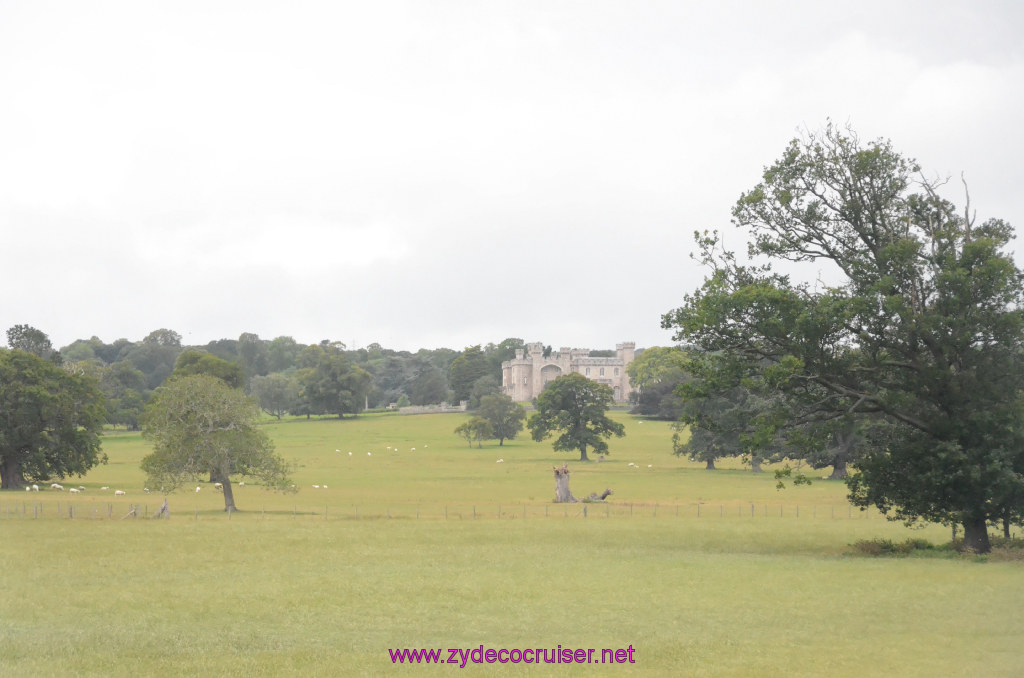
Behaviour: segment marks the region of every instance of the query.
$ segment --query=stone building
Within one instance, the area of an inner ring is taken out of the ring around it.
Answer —
[[[528,343],[525,350],[517,349],[515,358],[502,363],[503,392],[519,402],[527,402],[538,396],[548,382],[562,375],[575,372],[612,387],[615,402],[625,402],[629,400],[631,388],[625,367],[635,358],[635,342],[625,342],[616,345],[616,357],[590,357],[590,350],[563,348],[545,357],[543,343]]]

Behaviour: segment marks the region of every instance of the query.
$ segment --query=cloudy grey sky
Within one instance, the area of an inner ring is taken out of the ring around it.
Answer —
[[[393,349],[456,348],[515,336],[558,346],[605,348],[629,339],[644,347],[672,343],[658,321],[704,279],[688,258],[695,228],[728,228],[730,207],[803,128],[819,129],[828,118],[853,125],[862,138],[886,137],[938,176],[967,177],[979,219],[997,216],[1024,227],[1024,3],[1008,0],[878,2],[432,1],[188,2],[0,1],[0,329],[26,322],[48,333],[56,346],[87,337],[140,339],[155,328],[174,328],[191,345],[252,331],[267,339],[287,333],[305,344],[329,338],[357,347],[376,342]]]

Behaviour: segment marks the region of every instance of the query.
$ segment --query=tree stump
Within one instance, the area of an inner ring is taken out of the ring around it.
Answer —
[[[169,519],[170,517],[169,506],[167,497],[164,502],[156,513],[153,517],[155,519],[159,519],[165,517]]]
[[[569,471],[566,463],[562,468],[553,467],[555,479],[556,496],[555,503],[574,503],[578,501],[572,494],[569,488]]]

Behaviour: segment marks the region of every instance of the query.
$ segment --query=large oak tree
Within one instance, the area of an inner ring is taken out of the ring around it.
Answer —
[[[803,424],[849,418],[862,421],[865,450],[848,482],[854,503],[875,506],[895,518],[963,524],[967,546],[981,552],[989,550],[988,523],[1021,516],[1024,493],[1024,432],[1021,394],[1024,348],[1024,277],[1006,250],[1014,232],[998,218],[978,224],[968,205],[960,210],[940,195],[941,183],[923,178],[916,163],[895,152],[887,140],[862,143],[853,132],[829,125],[824,131],[793,140],[780,160],[765,170],[762,182],[741,197],[734,209],[734,223],[750,232],[749,264],[722,248],[717,234],[697,234],[704,260],[713,270],[701,288],[685,298],[684,305],[664,316],[662,326],[676,330],[676,337],[755,375],[760,386],[781,395],[790,419]],[[795,277],[803,262],[813,263],[804,282]]]
[[[536,400],[536,413],[531,416],[528,423],[533,440],[540,442],[555,433],[559,433],[552,446],[557,451],[579,450],[581,461],[588,461],[588,448],[600,455],[608,454],[608,444],[606,439],[613,435],[621,437],[625,434],[623,425],[608,418],[606,412],[613,403],[614,394],[610,386],[593,381],[578,373],[570,373],[549,382]]]
[[[206,374],[173,377],[155,393],[144,413],[143,435],[153,443],[153,452],[142,460],[142,468],[147,474],[147,485],[167,494],[184,484],[205,478],[222,483],[226,511],[235,510],[232,477],[250,477],[258,479],[269,489],[290,489],[289,466],[275,451],[272,441],[258,425],[260,415],[258,405],[240,390],[229,387],[224,381]]]
[[[100,434],[106,417],[105,398],[95,379],[64,369],[51,361],[21,350],[0,349],[0,488],[17,489],[23,486],[26,480],[46,481],[71,475],[82,475],[99,463],[106,463],[106,455],[101,452]]]

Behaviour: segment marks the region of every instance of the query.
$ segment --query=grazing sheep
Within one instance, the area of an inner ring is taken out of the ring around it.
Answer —
[[[244,481],[240,481],[239,483],[239,487],[243,487],[245,486],[245,482]]]
[[[81,491],[77,488],[70,488],[70,493],[75,494],[81,493],[79,492]]]
[[[198,485],[195,489],[195,492],[198,493],[201,491],[201,487],[199,486]]]
[[[372,456],[372,453],[371,452],[367,452],[367,453],[368,456]]]
[[[57,483],[53,483],[50,487],[55,490],[63,491],[64,489],[65,488],[61,485]]]
[[[214,484],[214,487],[219,491],[223,492],[223,484],[219,482],[218,482]]]
[[[410,451],[414,451],[412,452],[416,451],[416,449],[414,446]]]
[[[502,458],[501,458],[497,460],[496,463],[504,463],[504,459]]]
[[[649,463],[647,467],[649,468],[652,468],[652,465],[650,464]]]
[[[320,485],[315,484],[311,486],[315,489],[320,489]]]
[[[352,452],[350,450],[348,453],[349,456],[352,456]]]
[[[109,486],[104,486],[99,489],[103,490],[108,490],[109,488]]]
[[[125,496],[126,494],[126,492],[122,490],[116,490],[114,494],[116,495],[114,496]]]
[[[26,486],[25,489],[25,491],[29,492],[31,491],[31,487],[30,486]]]
[[[84,491],[87,489],[85,488],[87,487],[79,485],[79,490]]]
[[[40,491],[38,484],[32,484],[31,489],[33,490],[32,491],[36,492]]]
[[[633,467],[636,465],[632,462],[630,462],[629,464],[628,462],[628,467]]]

